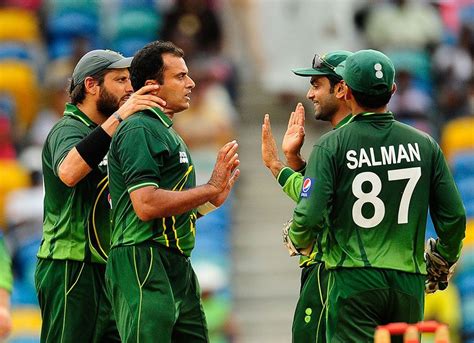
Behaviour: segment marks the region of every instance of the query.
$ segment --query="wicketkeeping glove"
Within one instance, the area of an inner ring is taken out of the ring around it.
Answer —
[[[452,263],[448,262],[445,258],[440,255],[436,249],[437,241],[433,238],[429,238],[426,243],[424,257],[426,262],[427,272],[428,273],[427,278],[425,282],[425,292],[429,294],[437,291],[438,290],[443,290],[447,288],[449,281],[453,274],[457,263]]]
[[[283,243],[288,250],[290,256],[302,255],[306,256],[310,256],[312,249],[312,245],[306,248],[302,249],[297,249],[294,245],[289,236],[289,230],[293,220],[291,219],[285,223],[283,227],[282,232]]]

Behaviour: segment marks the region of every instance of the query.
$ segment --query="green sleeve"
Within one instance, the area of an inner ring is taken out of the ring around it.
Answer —
[[[121,130],[118,134],[114,143],[117,156],[122,165],[122,171],[128,192],[132,191],[145,186],[152,185],[159,187],[161,176],[161,171],[164,165],[164,156],[168,151],[167,147],[161,140],[156,138],[147,128],[140,126]]]
[[[69,125],[65,126],[60,126],[55,130],[51,134],[48,141],[49,149],[51,153],[52,159],[52,165],[54,174],[58,177],[58,169],[59,165],[72,148],[76,146],[83,138],[87,136],[85,132],[78,127],[73,125]]]
[[[11,260],[4,243],[3,237],[0,232],[0,288],[11,292],[12,289],[13,279],[11,268]]]
[[[311,183],[307,191],[302,190],[296,207],[294,211],[293,220],[289,234],[292,241],[298,248],[302,248],[306,247],[313,242],[319,232],[328,226],[330,204],[333,194],[333,186],[335,183],[335,164],[333,155],[326,149],[320,146],[315,146],[308,162],[303,183]]]
[[[303,176],[301,173],[293,171],[293,170],[285,166],[280,172],[277,178],[277,180],[282,187],[283,190],[293,201],[298,202],[300,194],[303,181]]]
[[[430,212],[436,232],[439,238],[437,246],[439,253],[449,261],[454,263],[459,258],[462,246],[462,241],[465,237],[466,221],[466,217],[465,210],[460,195],[441,150],[436,146],[435,160],[431,187],[430,206]]]

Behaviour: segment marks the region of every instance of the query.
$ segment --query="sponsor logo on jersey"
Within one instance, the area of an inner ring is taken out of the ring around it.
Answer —
[[[189,163],[188,158],[186,152],[184,152],[180,151],[179,153],[180,163]]]
[[[310,178],[305,178],[303,182],[302,188],[300,196],[304,198],[306,198],[310,196],[314,180]]]

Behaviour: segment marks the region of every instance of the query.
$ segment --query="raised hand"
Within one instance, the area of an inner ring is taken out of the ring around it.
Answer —
[[[159,85],[146,85],[141,88],[132,94],[130,97],[117,111],[121,118],[124,119],[136,112],[157,107],[163,110],[166,105],[165,101],[159,97],[152,94],[159,89]]]
[[[226,144],[219,150],[215,166],[208,184],[216,188],[217,192],[217,196],[210,202],[215,206],[219,206],[224,202],[233,186],[240,174],[240,170],[236,168],[240,165],[237,152],[238,145],[235,140]]]
[[[274,176],[277,176],[279,172],[284,166],[280,160],[278,154],[278,149],[272,132],[269,114],[265,114],[263,123],[262,128],[262,147],[261,145],[262,153],[262,160],[265,166],[271,170]]]
[[[304,166],[305,162],[301,156],[300,150],[304,143],[305,133],[304,125],[305,121],[305,111],[303,105],[300,103],[298,103],[295,109],[295,111],[291,113],[288,123],[287,129],[283,138],[282,147],[283,152],[287,161],[288,166],[295,170],[299,170]]]

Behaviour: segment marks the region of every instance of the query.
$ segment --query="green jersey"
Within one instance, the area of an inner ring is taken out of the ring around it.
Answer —
[[[294,212],[293,223],[290,229],[290,237],[297,247],[307,247],[321,231],[326,230],[328,235],[323,258],[328,268],[345,267],[368,267],[392,269],[408,272],[425,274],[426,270],[423,258],[425,231],[428,207],[439,238],[438,250],[448,261],[456,261],[459,256],[465,232],[465,211],[459,194],[440,148],[430,136],[408,126],[395,121],[391,113],[362,113],[353,117],[352,121],[339,129],[324,135],[314,147],[307,166],[299,201]]]
[[[113,247],[134,245],[148,241],[154,241],[176,250],[189,257],[195,242],[195,222],[197,217],[195,210],[178,215],[164,218],[159,218],[145,222],[140,220],[134,210],[129,194],[134,190],[148,186],[158,187],[169,190],[179,191],[195,187],[195,172],[189,152],[184,142],[172,127],[172,122],[159,108],[137,113],[122,123],[113,137],[108,159],[109,165],[110,188],[112,201],[112,217],[113,227],[111,243]]]
[[[304,178],[302,173],[304,173],[305,169],[299,172],[294,171],[290,168],[287,167],[282,169],[277,177],[277,180],[282,187],[283,190],[293,201],[298,202]],[[318,262],[322,262],[323,240],[323,233],[317,235],[316,240],[311,253],[310,256],[301,256],[299,266],[303,267],[314,264]],[[351,120],[352,116],[351,113],[345,117],[333,128],[334,130],[344,125]]]
[[[3,235],[0,231],[0,289],[4,289],[11,293],[12,288],[13,280],[11,266],[11,261],[10,256],[8,252],[4,243]]]
[[[43,147],[42,158],[45,192],[44,205],[43,237],[38,254],[39,258],[105,263],[110,245],[110,206],[108,200],[108,182],[106,166],[107,162],[106,158],[79,182],[73,187],[69,187],[62,182],[58,175],[59,166],[69,152],[97,126],[83,113],[75,106],[67,103],[63,118],[56,123],[50,132]]]

